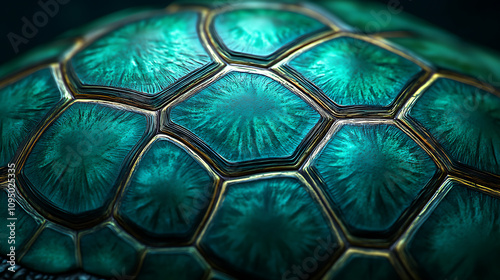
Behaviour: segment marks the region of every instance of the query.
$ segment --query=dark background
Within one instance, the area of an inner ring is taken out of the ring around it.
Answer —
[[[64,32],[75,28],[107,14],[127,8],[140,6],[163,7],[174,1],[164,0],[66,0],[67,4],[59,5],[60,10],[54,17],[49,19],[48,24],[39,29],[37,34],[26,44],[19,45],[19,53],[15,53],[7,37],[9,31],[20,35],[23,24],[20,18],[25,17],[31,20],[34,13],[41,10],[37,0],[21,1],[4,1],[0,6],[0,65],[22,54],[36,46],[51,41],[57,36]],[[500,5],[482,1],[446,0],[400,0],[404,11],[426,20],[463,38],[468,41],[485,46],[500,52]],[[373,0],[385,4],[390,0]]]

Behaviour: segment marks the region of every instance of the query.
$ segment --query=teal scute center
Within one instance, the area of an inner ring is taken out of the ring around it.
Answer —
[[[50,69],[45,68],[29,75],[16,82],[6,86],[0,90],[0,166],[6,166],[12,159],[21,144],[28,136],[47,115],[47,113],[63,98],[54,79]]]
[[[437,170],[437,166],[426,153],[408,136],[395,126],[383,124],[373,125],[345,125],[337,131],[320,153],[313,165],[319,174],[324,184],[324,188],[339,211],[341,217],[349,229],[355,233],[376,233],[385,234],[394,230],[394,225],[403,213],[408,210],[414,200],[418,198]]]
[[[152,95],[161,91],[185,76],[208,64],[211,60],[201,43],[197,31],[198,14],[194,12],[179,12],[172,14],[154,17],[129,24],[110,33],[99,39],[78,53],[71,61],[75,73],[84,85],[97,86],[106,86],[132,90]]]
[[[396,54],[365,41],[349,37],[340,37],[322,43],[302,53],[290,61],[288,65],[321,90],[327,97],[340,106],[364,105],[369,106],[389,106],[406,86],[414,79],[421,70],[418,65]]]
[[[160,138],[153,142],[145,154],[140,160],[125,189],[118,213],[127,222],[140,229],[141,234],[145,234],[154,237],[173,238],[188,237],[199,223],[206,211],[213,197],[214,181],[209,172],[185,150],[169,140]]]
[[[480,170],[500,175],[500,97],[470,85],[465,84],[449,79],[440,78],[435,81],[417,100],[409,115],[423,125],[454,160]]]
[[[79,102],[73,104],[60,115],[44,132],[27,158],[23,171],[24,176],[28,179],[32,186],[31,190],[44,201],[51,205],[58,211],[72,215],[88,213],[104,206],[114,195],[116,181],[124,163],[133,149],[145,136],[148,129],[148,121],[145,115],[129,111],[121,107],[94,103],[83,103]]]
[[[447,278],[492,280],[500,278],[500,269],[497,264],[500,257],[500,209],[500,199],[474,190],[456,182],[451,182],[445,187],[452,187],[449,191],[424,221],[411,238],[408,245],[407,251],[415,260],[419,268],[423,271],[422,277],[426,279],[442,279]]]
[[[198,93],[173,108],[170,113],[170,117],[173,122],[189,130],[203,141],[218,154],[228,161],[237,162],[278,157],[281,158],[290,157],[320,119],[319,113],[284,86],[271,78],[262,75],[239,72],[231,72]]]
[[[301,266],[304,259],[318,255],[315,261],[315,266],[320,267],[326,263],[328,258],[333,256],[340,246],[320,205],[316,202],[303,184],[296,178],[268,178],[255,181],[231,183],[227,185],[221,205],[215,213],[201,241],[201,245],[210,255],[224,262],[224,266],[240,271],[246,274],[265,279],[279,279],[285,274],[291,275],[296,272],[291,271],[293,265]]]
[[[216,35],[220,38],[221,42],[231,51],[237,53],[263,57],[272,55],[284,46],[303,36],[316,32],[327,27],[315,19],[299,13],[284,10],[264,9],[238,9],[221,13],[214,18],[214,27]]]
[[[357,253],[353,253],[346,258],[339,269],[326,279],[331,280],[339,279],[346,280],[357,280],[361,279],[380,280],[397,280],[401,279],[387,257],[371,255],[366,255]]]

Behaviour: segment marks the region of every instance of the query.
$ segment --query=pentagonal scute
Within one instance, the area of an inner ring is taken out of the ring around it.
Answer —
[[[413,201],[417,199],[431,179],[437,171],[437,166],[426,152],[419,147],[410,137],[393,125],[385,124],[365,124],[361,125],[345,125],[340,128],[319,154],[313,165],[319,174],[325,190],[333,203],[334,208],[352,233],[366,235],[386,235],[395,230],[394,226],[402,214],[409,209]]]
[[[320,119],[320,114],[291,91],[278,82],[264,75],[240,72],[230,72],[209,86],[173,108],[170,113],[170,117],[173,122],[187,129],[203,141],[212,149],[226,160],[230,162],[238,162],[276,158],[284,158],[292,156],[297,148]]]
[[[63,97],[54,79],[50,69],[44,68],[0,89],[0,166],[6,166],[13,158],[20,145],[37,126]]]
[[[83,271],[105,277],[132,277],[139,260],[139,248],[137,243],[126,235],[123,230],[112,224],[106,224],[96,229],[83,233],[80,239],[80,247]]]
[[[204,276],[208,274],[210,270],[197,251],[191,247],[186,248],[175,248],[159,250],[148,250],[145,256],[140,270],[136,279],[145,280],[168,279],[184,280],[204,279]]]
[[[500,96],[485,91],[473,86],[449,79],[441,78],[435,81],[417,100],[415,105],[411,109],[409,115],[423,125],[453,159],[458,162],[480,170],[500,175]]]
[[[325,279],[328,280],[338,279],[349,280],[365,279],[376,280],[397,280],[402,278],[398,274],[388,258],[384,256],[355,253],[346,254],[344,259],[340,260],[336,263],[340,265]]]
[[[428,214],[423,222],[410,239],[406,249],[415,261],[423,279],[500,279],[500,269],[497,264],[500,257],[500,212],[500,199],[469,188],[461,183],[453,182],[448,182],[444,189],[452,187],[449,191],[434,209],[430,208]]]
[[[96,86],[106,86],[137,91],[145,94],[152,95],[161,91],[185,76],[209,64],[212,60],[201,43],[197,29],[197,25],[200,17],[198,13],[191,11],[182,11],[175,13],[153,17],[130,23],[98,39],[73,57],[71,63],[77,76],[83,85]]]
[[[10,249],[13,243],[11,242],[15,242],[14,246],[16,249],[14,253],[20,253],[20,252],[32,238],[40,226],[41,222],[24,209],[17,201],[21,201],[21,198],[16,196],[13,192],[9,192],[1,190],[0,193],[0,203],[5,206],[0,208],[0,216],[6,223],[4,226],[0,227],[0,239],[4,241],[0,243],[0,253],[4,256],[12,253]],[[9,218],[15,218],[15,220],[9,220]]]
[[[326,28],[324,24],[319,21],[301,13],[283,10],[268,9],[262,8],[241,8],[239,9],[229,10],[215,16],[213,24],[215,32],[215,36],[225,48],[234,53],[262,57],[270,56],[286,45],[291,43],[299,38]]]
[[[45,131],[38,140],[27,159],[23,171],[23,175],[30,183],[29,190],[39,198],[44,209],[53,210],[64,218],[66,214],[80,218],[105,206],[115,196],[116,182],[121,170],[135,148],[142,140],[148,131],[148,117],[143,114],[131,111],[123,107],[92,102],[78,102],[73,104],[62,113]]]
[[[140,235],[156,238],[166,238],[171,241],[175,239],[184,239],[191,236],[203,217],[213,197],[215,180],[209,171],[189,153],[186,149],[166,138],[157,138],[149,147],[136,166],[122,197],[119,203],[118,214],[126,223],[135,228]]]
[[[327,218],[323,208],[311,195],[309,189],[296,178],[288,177],[271,177],[252,181],[229,183],[220,203],[201,240],[201,247],[210,255],[212,260],[217,260],[220,265],[234,271],[261,279],[280,279],[284,277],[290,278],[298,273],[293,267],[297,266],[303,271],[302,265],[305,259],[310,259],[319,269],[328,263],[329,259],[339,250],[340,244]]]
[[[30,246],[27,251],[23,256],[21,260],[22,264],[37,271],[47,273],[62,273],[72,271],[78,267],[76,256],[76,243],[75,236],[76,236],[57,227],[45,227]]]
[[[421,69],[418,65],[388,50],[365,41],[349,37],[339,37],[324,42],[302,53],[290,61],[288,65],[313,84],[332,101],[336,104],[342,106],[353,106],[357,105],[385,107],[389,106],[409,83],[417,76]]]

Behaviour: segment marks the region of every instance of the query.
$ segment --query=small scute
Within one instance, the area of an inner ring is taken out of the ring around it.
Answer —
[[[279,49],[300,37],[320,30],[326,26],[315,19],[299,13],[282,10],[266,9],[258,8],[260,9],[238,9],[225,12],[216,16],[214,20],[214,27],[216,35],[227,48],[231,51],[244,54],[263,57],[271,55],[279,50]]]

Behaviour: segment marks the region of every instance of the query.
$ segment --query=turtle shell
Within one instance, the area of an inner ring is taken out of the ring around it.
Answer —
[[[141,9],[117,13],[83,28],[66,33],[59,40],[1,68],[0,93],[0,216],[6,225],[0,226],[1,279],[478,279],[500,279],[500,238],[500,57],[408,15],[395,2],[388,6],[339,0],[302,2],[290,1],[184,1],[159,10]]]

